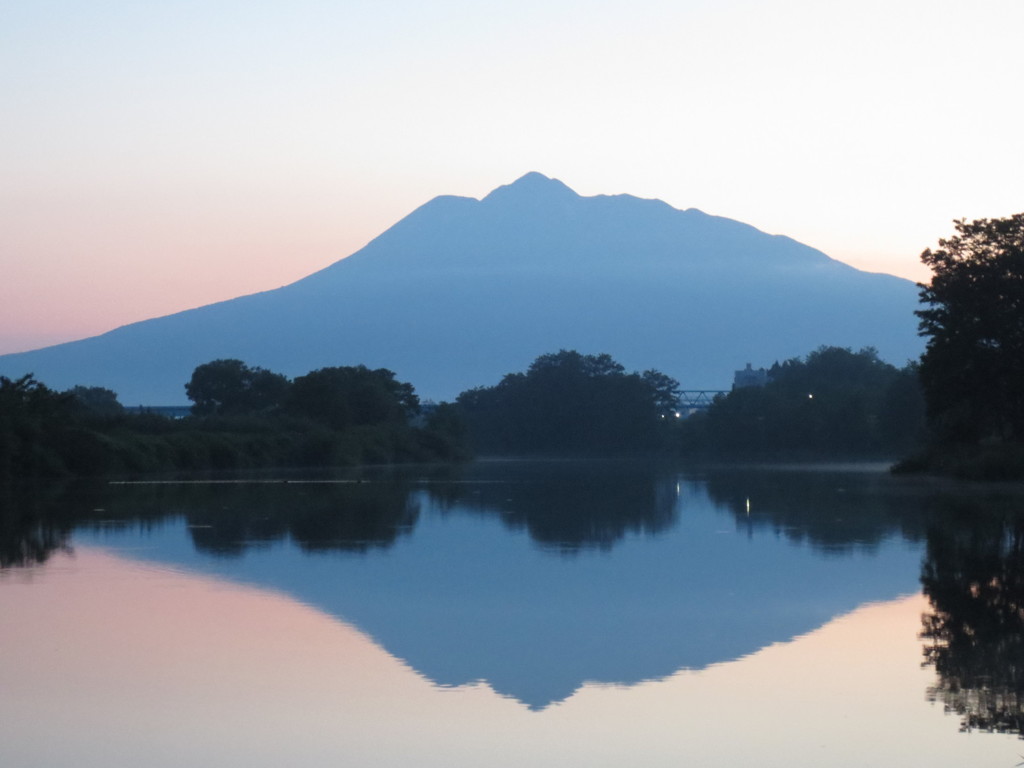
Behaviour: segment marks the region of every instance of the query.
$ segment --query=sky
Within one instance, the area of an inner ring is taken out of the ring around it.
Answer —
[[[532,170],[559,179],[583,195],[628,193],[747,222],[767,232],[788,235],[859,268],[926,281],[919,253],[953,232],[953,219],[1007,216],[1024,210],[1024,142],[1021,138],[1024,0],[864,0],[823,3],[819,0],[518,0],[514,3],[473,0],[169,0],[157,3],[131,0],[0,0],[0,354],[91,336],[128,323],[285,285],[353,253],[414,209],[440,193],[480,197]]]

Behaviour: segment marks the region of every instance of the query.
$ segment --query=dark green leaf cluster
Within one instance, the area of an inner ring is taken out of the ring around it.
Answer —
[[[796,358],[772,366],[767,385],[738,388],[723,397],[719,397],[705,413],[694,414],[681,425],[681,436],[685,452],[732,459],[894,457],[912,448],[923,435],[923,404],[914,364],[901,370],[880,360],[875,350],[868,347],[857,352],[838,347],[822,347],[802,359]]]
[[[509,373],[495,386],[470,390],[461,394],[456,401],[466,417],[473,443],[479,451],[493,453],[536,454],[608,454],[655,450],[665,445],[666,425],[678,400],[679,384],[661,372],[629,373],[607,354],[585,355],[575,351],[562,350],[538,357],[525,373]]]
[[[920,366],[929,420],[940,442],[973,444],[983,440],[1024,441],[1024,213],[1005,218],[955,222],[957,235],[939,241],[938,249],[924,251],[920,260],[934,271],[929,285],[921,285],[920,333],[929,339]]]

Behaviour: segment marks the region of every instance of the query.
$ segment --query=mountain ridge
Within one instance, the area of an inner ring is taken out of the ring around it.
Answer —
[[[285,286],[134,323],[85,339],[0,357],[0,375],[32,373],[53,388],[87,385],[113,388],[127,405],[184,402],[184,385],[196,364],[230,356],[292,376],[323,366],[359,364],[389,368],[426,398],[450,399],[466,388],[495,383],[503,374],[525,368],[536,356],[565,347],[587,353],[608,352],[629,368],[658,368],[692,388],[727,389],[733,372],[747,362],[762,364],[804,354],[821,345],[876,346],[884,358],[899,365],[921,352],[915,321],[916,285],[901,278],[859,271],[787,236],[766,234],[748,224],[629,195],[581,196],[561,182],[533,171],[481,198],[441,195],[427,201],[351,255]]]

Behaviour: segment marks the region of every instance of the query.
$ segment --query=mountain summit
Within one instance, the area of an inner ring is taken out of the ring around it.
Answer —
[[[197,365],[218,358],[233,358],[293,376],[324,366],[361,364],[391,369],[426,398],[450,399],[466,388],[495,384],[504,373],[523,369],[538,355],[568,347],[584,353],[608,352],[629,369],[656,368],[678,379],[687,388],[728,389],[733,371],[750,362],[761,365],[806,353],[821,345],[876,346],[882,357],[898,365],[918,355],[923,347],[916,333],[917,289],[912,282],[892,276],[861,272],[787,237],[769,235],[739,222],[628,195],[585,197],[540,173],[530,173],[482,198],[442,196],[427,202],[354,254],[288,286],[134,324],[92,338],[0,358],[0,374],[16,377],[30,371],[49,386],[60,389],[80,384],[113,388],[126,404],[171,404],[185,401],[183,386]]]
[[[552,179],[538,172],[529,172],[511,184],[499,187],[490,193],[484,198],[484,202],[497,203],[519,200],[533,206],[555,203],[558,201],[579,198],[578,194],[559,180]]]

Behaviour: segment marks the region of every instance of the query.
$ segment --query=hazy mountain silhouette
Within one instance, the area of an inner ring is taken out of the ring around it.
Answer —
[[[536,356],[563,348],[609,353],[629,369],[658,368],[693,388],[728,388],[734,369],[805,354],[822,344],[877,347],[884,359],[899,365],[921,353],[914,316],[918,293],[913,282],[891,276],[861,272],[787,237],[769,235],[739,222],[628,195],[582,197],[560,182],[533,172],[479,200],[442,195],[425,204],[353,255],[288,286],[126,326],[96,337],[23,353],[0,356],[0,374],[11,376],[32,372],[47,385],[60,389],[81,384],[113,388],[126,404],[184,402],[183,386],[197,364],[228,356],[293,376],[327,365],[361,364],[389,368],[426,398],[449,399],[468,387],[494,384],[505,373],[524,369]]]

